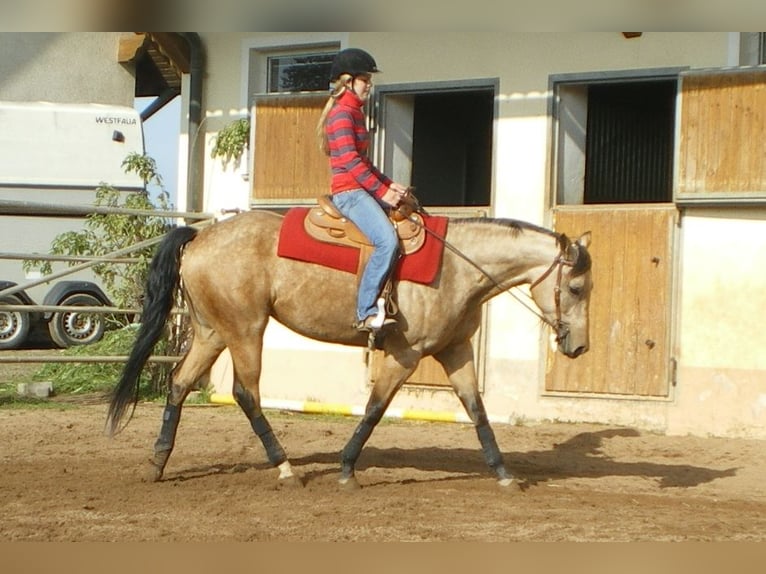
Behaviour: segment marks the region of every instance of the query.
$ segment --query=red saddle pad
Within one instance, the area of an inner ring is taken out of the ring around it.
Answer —
[[[304,220],[310,208],[298,207],[287,210],[280,232],[277,251],[278,256],[322,265],[350,273],[356,273],[359,259],[359,249],[319,242],[307,234],[304,228]],[[396,276],[398,280],[429,284],[434,281],[440,268],[444,246],[442,242],[428,232],[423,247],[415,253],[402,257],[396,270]],[[440,237],[444,237],[447,229],[448,218],[440,216],[424,216],[424,222],[427,228]]]

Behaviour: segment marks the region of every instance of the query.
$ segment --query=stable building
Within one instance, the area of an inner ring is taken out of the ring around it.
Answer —
[[[689,32],[516,33],[428,32],[422,33],[294,33],[203,33],[198,48],[204,52],[204,77],[195,93],[195,72],[184,76],[186,107],[201,99],[203,114],[194,131],[181,136],[200,163],[181,174],[203,190],[181,199],[179,208],[218,212],[235,209],[284,209],[310,204],[330,187],[327,162],[316,149],[312,131],[327,96],[327,70],[334,54],[343,47],[361,47],[374,55],[381,69],[368,110],[375,163],[396,180],[416,185],[419,198],[431,212],[456,217],[499,217],[525,220],[576,236],[590,229],[595,287],[591,302],[591,350],[573,361],[551,351],[548,328],[510,297],[499,296],[486,306],[483,323],[474,338],[480,389],[492,419],[517,424],[548,420],[603,423],[666,433],[766,438],[766,358],[759,311],[766,307],[766,275],[761,268],[766,245],[766,62],[763,33]],[[353,411],[366,402],[377,353],[308,341],[273,322],[268,328],[261,388],[266,404],[319,404]],[[398,412],[424,411],[448,418],[462,409],[439,367],[426,358],[390,407]],[[209,155],[218,131],[243,116],[250,119],[250,144],[241,160],[225,164]],[[231,367],[225,352],[211,372],[218,395],[230,393]]]

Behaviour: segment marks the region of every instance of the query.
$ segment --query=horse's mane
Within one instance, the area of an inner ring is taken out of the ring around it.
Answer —
[[[543,234],[555,238],[563,250],[567,250],[569,245],[572,243],[566,235],[532,223],[520,220],[504,218],[457,218],[450,221],[450,225],[473,224],[477,223],[491,225],[497,225],[509,228],[514,236],[518,235],[526,231],[530,231]],[[575,276],[581,275],[591,269],[591,258],[586,248],[580,246],[572,270],[572,275]]]
[[[527,230],[548,235],[552,237],[558,238],[562,235],[551,230],[526,221],[503,218],[490,218],[480,217],[478,218],[458,218],[450,221],[450,225],[457,224],[468,224],[477,223],[491,225],[499,225],[511,229],[513,235],[517,235]]]

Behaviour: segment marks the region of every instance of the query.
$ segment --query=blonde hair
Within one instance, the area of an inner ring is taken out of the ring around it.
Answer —
[[[338,98],[346,91],[348,83],[352,78],[351,74],[344,73],[332,84],[331,93],[320,115],[316,128],[316,135],[319,145],[320,150],[326,155],[330,156],[329,144],[325,128],[328,116],[330,111],[335,104]]]

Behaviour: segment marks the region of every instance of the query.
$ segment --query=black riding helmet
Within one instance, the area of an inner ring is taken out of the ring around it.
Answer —
[[[337,80],[341,75],[345,73],[349,74],[353,77],[363,74],[370,74],[380,72],[374,59],[368,52],[358,48],[349,48],[341,51],[336,55],[332,63],[330,77],[331,82]]]

